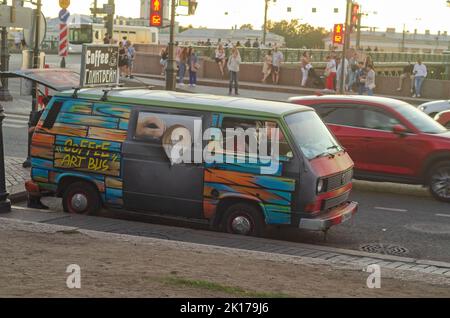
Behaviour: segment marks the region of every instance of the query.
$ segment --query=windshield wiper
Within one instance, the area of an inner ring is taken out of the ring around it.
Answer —
[[[320,157],[329,156],[332,158],[336,157],[335,156],[334,154],[328,152],[325,152],[321,153],[314,157],[313,159],[316,159]]]

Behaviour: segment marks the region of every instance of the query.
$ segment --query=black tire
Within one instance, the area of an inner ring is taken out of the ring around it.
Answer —
[[[265,229],[265,222],[259,209],[254,206],[250,204],[244,203],[237,203],[228,207],[225,212],[221,221],[220,227],[222,231],[232,234],[246,235],[249,236],[260,236],[264,235]]]
[[[69,213],[82,214],[94,214],[98,212],[101,208],[101,199],[99,195],[98,190],[91,184],[87,182],[79,181],[70,184],[65,190],[62,198],[63,206],[64,211]],[[78,198],[74,197],[78,195]]]
[[[428,178],[429,189],[434,198],[440,201],[446,202],[450,202],[450,162],[445,162],[436,165],[432,168]]]

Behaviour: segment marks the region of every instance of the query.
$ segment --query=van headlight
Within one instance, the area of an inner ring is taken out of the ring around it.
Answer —
[[[319,179],[317,183],[317,193],[321,193],[324,189],[324,181],[323,179]]]

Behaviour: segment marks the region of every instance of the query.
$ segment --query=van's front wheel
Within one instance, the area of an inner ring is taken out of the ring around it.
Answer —
[[[101,207],[101,203],[99,195],[97,190],[89,183],[80,181],[82,182],[75,182],[69,185],[64,192],[62,200],[63,202],[63,208],[65,212],[73,213],[78,214],[94,214],[99,211]]]
[[[252,205],[244,203],[237,203],[239,204],[234,204],[227,208],[222,219],[221,226],[222,230],[228,233],[235,234],[251,236],[262,236],[264,232],[265,227],[265,223],[260,212],[257,208]]]

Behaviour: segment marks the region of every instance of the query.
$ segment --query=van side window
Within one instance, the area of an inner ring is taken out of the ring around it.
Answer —
[[[225,117],[222,122],[221,129],[223,136],[223,143],[222,147],[227,153],[231,151],[233,155],[237,154],[255,156],[263,150],[259,148],[258,143],[262,141],[259,139],[262,132],[267,128],[267,153],[261,155],[270,155],[272,150],[271,148],[274,144],[272,137],[273,132],[272,129],[278,129],[279,135],[277,140],[279,147],[279,156],[291,158],[293,153],[283,133],[283,132],[275,121],[257,120],[245,118]],[[233,134],[227,137],[227,129],[235,130]],[[227,149],[227,141],[234,146],[234,149]],[[244,136],[240,136],[239,131],[244,132]],[[245,142],[239,142],[239,137]],[[234,138],[234,142],[230,138]]]
[[[53,127],[58,115],[59,114],[62,107],[63,103],[62,101],[55,101],[51,107],[43,123],[43,128],[50,129]]]
[[[183,130],[190,134],[192,141],[194,137],[194,127],[199,124],[199,131],[202,131],[202,118],[200,117],[180,115],[156,113],[152,112],[140,112],[137,119],[136,128],[134,135],[135,140],[150,142],[155,143],[160,143],[164,141],[168,141],[171,139],[171,135],[174,130],[178,128]]]

